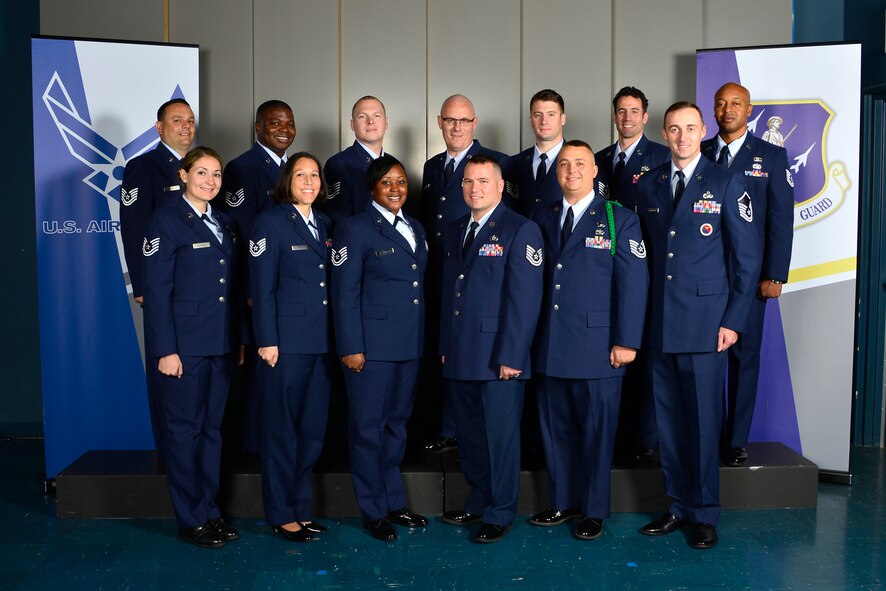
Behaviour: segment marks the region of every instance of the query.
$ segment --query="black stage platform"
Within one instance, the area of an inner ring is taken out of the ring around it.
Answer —
[[[58,514],[59,518],[173,518],[163,470],[153,451],[91,451],[82,456],[56,478]],[[779,443],[757,443],[748,445],[749,462],[744,468],[721,467],[721,502],[725,509],[816,507],[818,472],[817,466]],[[461,508],[468,491],[460,470],[457,452],[439,456],[408,454],[402,470],[410,507],[420,513],[436,515],[448,510]],[[656,463],[615,466],[612,472],[612,511],[617,512],[656,512],[666,509],[660,466]],[[240,457],[226,460],[219,500],[223,513],[231,517],[262,518],[261,477],[258,460]],[[314,515],[318,517],[359,516],[346,463],[340,460],[322,464],[314,476]],[[547,507],[547,483],[543,466],[524,464],[518,510],[519,514],[531,514]]]

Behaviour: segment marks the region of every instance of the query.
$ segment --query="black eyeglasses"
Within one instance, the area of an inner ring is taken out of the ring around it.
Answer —
[[[472,124],[476,118],[466,119],[468,118],[463,118],[441,117],[441,119],[445,125],[449,126],[453,126],[457,123],[462,126],[466,126]]]

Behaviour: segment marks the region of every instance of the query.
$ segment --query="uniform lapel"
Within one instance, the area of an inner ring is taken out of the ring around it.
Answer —
[[[547,237],[547,243],[550,247],[555,259],[561,251],[559,242],[560,226],[560,218],[563,204],[559,203],[548,209],[548,217],[542,225],[542,229]]]
[[[382,235],[386,237],[390,241],[394,242],[407,253],[414,257],[416,256],[405,237],[390,223],[386,220],[382,214],[376,210],[371,204],[369,209],[367,209],[367,213],[372,216],[373,221],[380,231]]]

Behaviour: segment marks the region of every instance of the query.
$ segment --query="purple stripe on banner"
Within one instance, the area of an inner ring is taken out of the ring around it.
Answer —
[[[696,102],[702,111],[704,120],[707,126],[707,133],[705,139],[712,137],[718,132],[713,109],[715,92],[724,84],[728,82],[734,82],[741,83],[734,51],[719,51],[717,52],[701,52],[697,54],[697,75]]]
[[[767,303],[765,312],[761,350],[761,364],[759,376],[757,400],[749,437],[749,441],[766,442],[779,441],[798,453],[803,454],[801,444],[783,327],[778,299],[771,299]]]

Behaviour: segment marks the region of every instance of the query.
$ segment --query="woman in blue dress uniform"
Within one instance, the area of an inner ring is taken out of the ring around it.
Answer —
[[[180,176],[185,185],[185,194],[177,202],[153,213],[143,242],[144,308],[145,325],[154,355],[147,371],[158,371],[165,421],[163,444],[169,490],[181,538],[200,547],[218,548],[240,537],[238,532],[223,521],[215,501],[219,486],[221,440],[220,429],[230,380],[243,330],[238,284],[237,238],[232,220],[210,206],[221,185],[222,165],[219,155],[210,148],[198,147],[189,151],[181,162]]]
[[[428,255],[424,230],[418,220],[403,214],[401,209],[407,198],[407,180],[402,164],[388,154],[370,163],[365,180],[374,200],[365,211],[344,219],[337,225],[331,254],[334,320],[337,351],[342,360],[349,404],[349,456],[351,476],[366,529],[378,540],[392,541],[398,538],[392,524],[413,528],[426,526],[427,519],[408,510],[399,467],[404,455],[407,422],[412,410],[423,342],[424,308],[423,284]]]
[[[312,472],[323,446],[330,396],[331,334],[328,287],[328,237],[331,220],[312,206],[326,199],[326,187],[320,163],[315,156],[301,151],[289,157],[275,189],[276,206],[260,214],[256,219],[249,245],[254,331],[259,356],[264,362],[259,365],[264,392],[262,439],[262,491],[265,517],[276,533],[288,541],[307,542],[326,531],[326,527],[311,521],[312,499]]]

